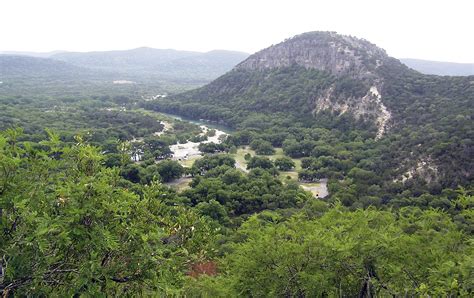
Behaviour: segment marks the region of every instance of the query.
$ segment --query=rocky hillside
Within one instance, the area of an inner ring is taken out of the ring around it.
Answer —
[[[367,41],[350,36],[339,35],[333,32],[311,32],[298,35],[281,43],[272,46],[256,53],[238,65],[235,69],[260,70],[273,69],[297,65],[309,69],[314,69],[328,72],[333,75],[340,77],[348,75],[352,77],[361,78],[376,78],[374,71],[385,62],[390,59],[387,55],[384,50]]]
[[[231,71],[203,87],[172,98],[150,103],[149,108],[180,114],[194,118],[204,118],[239,128],[248,127],[262,129],[276,125],[282,127],[325,127],[347,133],[358,129],[369,133],[371,139],[387,141],[391,149],[384,149],[387,156],[383,166],[393,168],[401,176],[430,172],[435,179],[456,176],[459,182],[472,179],[473,160],[469,156],[474,152],[472,144],[473,134],[472,122],[474,107],[474,77],[444,77],[424,75],[407,67],[398,60],[390,57],[381,49],[365,40],[329,32],[309,32],[294,37],[255,53],[239,64]]]
[[[330,112],[338,116],[345,115],[372,125],[377,138],[381,137],[391,124],[392,114],[383,100],[384,78],[383,72],[388,68],[393,72],[410,74],[415,73],[395,59],[388,56],[384,51],[368,41],[349,36],[345,36],[330,32],[311,32],[302,34],[253,54],[238,65],[230,72],[201,89],[183,95],[181,100],[185,103],[199,102],[203,104],[211,103],[223,108],[236,108],[264,112],[289,112],[298,116],[311,114],[316,116],[322,112]],[[229,119],[218,116],[219,120],[230,123]]]
[[[379,68],[386,67],[403,69],[402,65],[395,59],[389,57],[384,50],[365,40],[349,36],[339,35],[334,32],[309,32],[297,36],[258,52],[239,64],[235,70],[250,70],[263,71],[298,66],[323,72],[342,79],[354,79],[365,85],[366,92],[356,96],[340,95],[336,90],[337,82],[333,83],[321,93],[315,96],[313,101],[315,114],[325,110],[329,110],[339,115],[349,112],[357,119],[370,119],[377,128],[376,138],[382,137],[391,118],[391,114],[381,99],[381,91],[384,81],[379,72]]]

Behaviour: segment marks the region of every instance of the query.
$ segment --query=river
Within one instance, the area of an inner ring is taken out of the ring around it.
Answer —
[[[221,130],[216,129],[212,128],[215,130],[215,134],[213,136],[209,136],[206,141],[198,142],[187,141],[186,143],[171,145],[170,149],[173,153],[173,159],[183,161],[181,160],[186,160],[190,158],[203,155],[202,154],[198,147],[202,143],[214,143],[218,144],[222,142],[222,138],[228,134]],[[209,130],[212,129],[205,125],[200,125],[202,132],[199,134],[202,136],[207,134]]]
[[[215,135],[202,142],[193,142],[189,141],[182,144],[177,144],[170,146],[170,150],[174,153],[172,159],[184,162],[187,160],[195,160],[202,156],[202,152],[198,148],[200,143],[221,143],[222,137],[227,135],[233,131],[231,128],[221,125],[219,125],[204,121],[198,121],[181,117],[173,114],[161,113],[162,114],[175,119],[192,123],[200,126],[202,131],[200,135],[205,135],[209,130],[213,129],[216,131]],[[316,198],[325,198],[328,194],[327,183],[327,179],[321,179],[319,183],[309,183],[299,182],[300,185],[306,190],[311,192]],[[240,163],[236,160],[236,167],[244,172],[248,173],[248,171],[245,164]],[[169,127],[169,123],[164,123],[165,127]]]
[[[233,130],[229,127],[212,123],[207,121],[202,120],[198,121],[199,120],[188,119],[177,115],[165,113],[160,113],[171,118],[191,123],[197,125],[201,128],[200,136],[204,135],[211,130],[215,130],[215,135],[209,136],[206,141],[198,142],[187,141],[186,143],[177,144],[170,146],[170,149],[173,153],[172,159],[176,160],[183,161],[187,160],[191,158],[196,158],[202,156],[202,152],[198,148],[201,143],[214,143],[218,144],[222,142],[222,138],[227,135]],[[169,124],[163,121],[161,122],[166,126],[164,127],[169,127]]]

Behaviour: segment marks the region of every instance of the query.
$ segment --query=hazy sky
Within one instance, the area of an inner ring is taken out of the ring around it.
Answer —
[[[364,38],[387,50],[389,55],[400,58],[406,57],[458,62],[474,62],[474,0],[399,0],[395,1],[373,0],[307,0],[273,1],[259,0],[171,0],[165,1],[149,0],[0,0],[0,51],[45,51],[58,50],[81,51],[127,49],[143,46],[203,51],[218,49],[238,50],[251,53],[300,33],[318,30],[329,30]]]

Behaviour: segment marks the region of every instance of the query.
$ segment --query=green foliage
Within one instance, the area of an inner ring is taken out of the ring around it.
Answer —
[[[213,281],[203,280],[207,284],[212,284],[221,289],[231,290],[236,295],[265,297],[322,296],[361,296],[365,297],[378,296],[428,295],[433,296],[472,296],[472,239],[457,230],[455,225],[446,213],[434,210],[404,209],[395,214],[390,212],[373,209],[350,212],[339,205],[322,215],[309,220],[301,216],[295,216],[283,222],[281,217],[264,213],[252,216],[237,232],[242,236],[232,246],[232,252],[225,257],[226,273]],[[203,294],[210,290],[198,281],[196,285]]]
[[[257,154],[262,155],[270,155],[274,154],[275,151],[271,143],[267,141],[259,139],[254,139],[250,144],[250,148],[254,150]]]
[[[209,217],[220,222],[222,224],[228,224],[229,222],[229,218],[227,212],[227,211],[224,206],[221,205],[218,201],[214,200],[210,200],[209,202],[200,202],[200,203],[196,205],[196,208],[199,212],[201,214]]]
[[[73,141],[73,136],[81,132],[88,141],[97,145],[102,145],[111,140],[129,140],[151,134],[162,130],[163,126],[152,117],[138,113],[123,110],[111,102],[103,102],[99,98],[73,99],[72,103],[68,102],[69,98],[29,97],[12,100],[10,96],[0,97],[0,130],[20,126],[24,128],[24,138],[31,140],[39,140],[44,138],[44,129],[49,128],[59,132],[64,140]]]
[[[234,70],[226,74],[205,87],[181,96],[181,102],[169,100],[146,104],[147,107],[153,107],[165,111],[182,115],[193,118],[203,118],[215,121],[223,121],[228,124],[235,125],[241,123],[250,128],[261,129],[272,125],[269,117],[264,116],[262,112],[266,114],[278,113],[282,111],[287,111],[294,114],[307,115],[311,113],[311,108],[308,104],[307,93],[319,93],[336,80],[326,73],[296,66],[292,68],[284,68],[260,72],[243,70]],[[262,113],[251,118],[244,116],[254,112]],[[228,91],[220,95],[220,90],[224,88]]]
[[[270,169],[274,168],[274,164],[273,163],[269,158],[265,157],[257,156],[253,156],[248,160],[247,169],[261,168],[264,169]]]
[[[222,143],[217,144],[212,142],[208,143],[200,143],[198,147],[199,150],[203,153],[217,153],[226,151],[228,149],[226,145]]]
[[[207,141],[208,137],[205,135],[194,135],[196,136],[192,136],[189,140],[189,141],[194,142],[202,142]]]
[[[207,155],[202,158],[194,162],[190,172],[194,175],[205,175],[208,171],[221,166],[235,167],[235,160],[231,157],[227,155]]]
[[[117,168],[104,168],[101,164],[102,156],[98,149],[85,143],[78,137],[76,145],[70,146],[59,141],[59,137],[50,132],[50,139],[39,144],[17,141],[20,130],[10,130],[0,134],[1,185],[0,202],[1,230],[0,252],[2,256],[0,289],[3,296],[16,295],[20,296],[129,295],[152,293],[170,293],[180,287],[189,262],[203,258],[212,257],[211,241],[213,233],[206,220],[184,207],[168,207],[160,200],[168,195],[161,185],[154,183],[141,189],[139,195],[124,187]]]
[[[360,98],[367,94],[371,82],[351,76],[336,77],[326,72],[295,66],[257,71],[233,70],[205,87],[177,96],[148,101],[137,100],[142,93],[158,94],[154,86],[144,86],[112,88],[94,83],[71,83],[71,90],[66,92],[62,81],[57,87],[40,79],[32,79],[30,83],[6,79],[0,91],[0,144],[0,290],[2,296],[183,296],[197,297],[270,296],[301,297],[474,296],[473,269],[474,202],[472,194],[473,78],[425,76],[409,70],[389,58],[379,67],[370,69],[381,81],[382,102],[392,114],[385,138],[375,140],[375,128],[369,116],[357,121],[351,113],[316,112],[314,101],[332,92],[332,104],[351,98]],[[203,135],[199,126],[141,109],[137,106],[225,124],[237,129],[221,144],[203,143],[198,148],[208,154],[186,169],[171,158],[170,145],[192,141],[203,141],[215,135],[215,129]],[[292,158],[298,159],[298,179],[309,183],[328,178],[329,196],[320,201],[303,190],[294,179],[280,179],[278,171],[289,171],[297,168]],[[249,172],[236,169],[236,160],[223,152],[234,152],[241,146],[249,146],[259,155],[271,155],[281,148],[286,156],[271,161],[268,157],[245,155]],[[185,173],[193,177],[188,189],[178,192],[159,184],[180,178]],[[212,263],[219,270],[209,275],[193,272],[193,264]],[[164,132],[162,121],[173,127]],[[24,126],[24,132],[10,127]]]
[[[420,196],[420,207],[403,207],[404,201],[397,201],[399,210],[353,209],[359,204],[363,207],[380,204],[378,195],[367,195],[351,203],[360,187],[366,187],[365,193],[377,193],[372,184],[377,178],[372,172],[355,167],[350,170],[346,179],[330,184],[331,200],[339,200],[352,209],[347,209],[338,203],[333,207],[301,190],[295,182],[283,183],[274,176],[273,169],[257,167],[246,174],[234,168],[235,160],[227,155],[208,155],[195,162],[192,171],[195,176],[189,189],[178,195],[156,182],[157,178],[174,172],[177,162],[166,160],[144,166],[130,163],[126,143],[119,147],[117,155],[126,154],[119,167],[103,167],[104,156],[97,147],[91,146],[78,136],[74,145],[62,142],[58,134],[48,130],[49,139],[38,143],[21,141],[22,131],[10,129],[0,134],[0,197],[1,235],[0,244],[2,277],[0,284],[2,295],[37,296],[83,295],[88,296],[167,295],[264,296],[385,296],[390,295],[473,296],[473,252],[472,239],[474,222],[472,193],[463,189],[456,191],[445,190],[440,197]],[[218,267],[217,275],[186,277],[192,265],[208,261]],[[135,168],[137,177],[136,184],[122,178],[119,173],[131,175]],[[446,211],[429,208],[439,199]],[[307,167],[327,156],[303,161]],[[252,157],[255,163],[271,161],[265,157]],[[288,158],[280,158],[279,162],[288,162]]]
[[[153,136],[152,136],[145,138],[143,142],[144,153],[147,154],[147,153],[151,155],[155,160],[160,160],[164,159],[169,158],[171,157],[172,153],[169,147],[169,146],[172,142],[166,140],[165,138]]]
[[[316,113],[315,99],[324,98],[331,94],[327,104],[335,107],[343,101],[350,101],[349,106],[358,104],[374,84],[373,80],[356,75],[349,76],[341,75],[337,77],[326,72],[294,65],[289,67],[257,69],[235,69],[204,87],[167,99],[143,104],[145,108],[174,113],[198,119],[202,118],[232,126],[238,130],[225,142],[234,146],[250,145],[259,154],[272,154],[271,146],[282,147],[285,154],[293,158],[315,157],[312,163],[299,172],[300,180],[315,181],[324,178],[336,180],[349,179],[358,187],[353,202],[371,200],[376,196],[384,196],[383,202],[411,197],[419,197],[424,194],[439,195],[443,189],[454,189],[460,186],[468,187],[472,185],[474,162],[472,158],[473,137],[472,114],[474,99],[472,76],[462,77],[440,77],[423,75],[409,69],[394,59],[385,57],[381,66],[377,67],[375,61],[370,61],[366,53],[358,52],[365,60],[361,62],[371,69],[377,82],[384,82],[378,87],[382,100],[391,115],[384,139],[374,140],[377,131],[372,116],[357,118],[350,113],[331,112],[331,108]],[[373,173],[376,177],[369,184],[360,179],[347,176],[353,167]],[[446,203],[438,201],[436,205],[445,208]]]
[[[184,169],[177,161],[171,160],[166,160],[159,162],[157,165],[157,171],[163,182],[168,182],[172,180],[180,178],[184,173]]]
[[[277,168],[281,171],[288,171],[292,170],[295,166],[295,164],[293,160],[291,158],[284,156],[285,157],[280,157],[275,159],[274,163]]]
[[[304,140],[298,141],[294,139],[288,139],[283,142],[283,149],[286,155],[296,158],[302,157],[306,157],[310,155],[315,145],[315,142],[310,140]]]
[[[294,208],[301,207],[304,202],[308,200],[310,196],[296,185],[292,184],[283,184],[273,173],[260,168],[252,170],[249,175],[245,175],[240,171],[233,168],[234,162],[232,158],[232,168],[227,162],[229,157],[225,156],[213,155],[215,156],[207,156],[200,160],[196,161],[193,167],[196,176],[191,183],[191,188],[182,192],[182,194],[192,206],[196,206],[207,215],[225,224],[227,223],[227,216],[234,217],[261,211],[267,209],[275,210],[273,209]],[[221,206],[225,207],[225,212],[222,210]]]

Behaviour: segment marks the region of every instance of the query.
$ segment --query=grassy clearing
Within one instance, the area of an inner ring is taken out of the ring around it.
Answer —
[[[230,154],[236,161],[239,164],[245,169],[247,165],[247,161],[245,159],[245,154],[250,154],[252,157],[257,155],[255,151],[251,149],[247,146],[238,148],[236,154]],[[291,180],[298,181],[298,172],[301,168],[301,159],[292,159],[295,163],[295,169],[292,171],[288,171],[280,172],[279,177],[281,181],[285,182],[289,176]],[[186,160],[178,161],[184,167],[192,167],[193,162],[203,157],[201,156],[192,156]],[[274,160],[277,158],[285,156],[282,148],[275,148],[275,154],[266,156],[267,157],[272,160]],[[311,183],[313,184],[301,183],[299,184],[303,185],[307,185],[309,187],[317,186],[319,184]]]
[[[301,163],[302,165],[301,159],[293,159],[293,160],[295,163],[295,169],[293,170],[298,171],[302,170]]]
[[[239,164],[245,167],[247,166],[247,162],[244,157],[248,153],[253,156],[257,155],[254,151],[247,146],[245,147],[238,148],[237,153],[231,155]],[[288,176],[293,180],[298,180],[298,171],[301,170],[301,159],[292,159],[295,163],[295,170],[291,171],[280,172],[280,180],[285,181]],[[285,155],[282,148],[275,148],[275,153],[272,155],[267,155],[268,158],[274,161],[275,159],[286,156]]]
[[[244,156],[248,153],[253,156],[257,155],[256,154],[255,151],[251,149],[248,147],[243,147],[245,148],[240,148],[238,149],[236,154],[231,154],[231,155],[236,161],[242,165],[246,166],[247,165],[247,161],[246,161]]]
[[[190,157],[185,160],[179,160],[178,162],[184,167],[191,168],[194,162],[195,161],[199,159],[203,157],[200,155],[195,155]]]
[[[327,195],[327,190],[326,186],[319,183],[308,183],[298,182],[304,189],[312,193],[316,197],[322,197]],[[292,159],[295,163],[295,169],[292,171],[284,171],[280,172],[279,177],[282,182],[285,183],[289,180],[298,181],[298,172],[301,168],[301,159]],[[236,161],[237,163],[245,169],[247,165],[247,161],[246,161],[244,156],[248,153],[253,156],[257,155],[254,150],[250,149],[248,146],[246,147],[239,148],[235,154],[230,154]],[[189,182],[192,180],[189,178],[182,178],[175,182],[168,184],[179,192],[189,188]],[[182,166],[187,167],[192,167],[193,162],[203,157],[201,156],[194,156],[186,160],[179,161]],[[283,150],[280,148],[276,148],[275,154],[266,157],[274,161],[276,158],[284,156]]]

